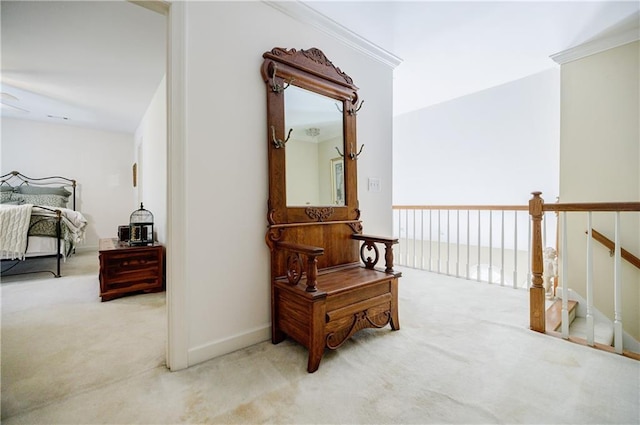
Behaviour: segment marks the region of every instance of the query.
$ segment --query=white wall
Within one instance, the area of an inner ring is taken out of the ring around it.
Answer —
[[[185,157],[186,203],[184,207],[187,246],[182,267],[187,280],[170,284],[187,286],[185,303],[188,353],[188,365],[270,338],[270,291],[269,252],[264,241],[267,222],[267,148],[269,144],[266,116],[266,89],[260,74],[263,53],[275,47],[306,48],[317,47],[354,80],[366,102],[358,117],[358,135],[366,147],[358,163],[360,176],[377,175],[383,180],[381,193],[368,193],[360,188],[360,204],[366,232],[391,234],[391,132],[392,72],[390,68],[344,45],[327,35],[295,20],[261,2],[190,2],[184,4],[186,16],[185,75],[186,92]]]
[[[567,63],[562,65],[562,122],[560,164],[560,197],[562,202],[609,202],[640,201],[640,109],[639,60],[640,42],[636,41]],[[568,222],[570,274],[568,279],[570,287],[586,297],[586,235],[587,224],[585,214],[569,214]],[[595,307],[613,319],[613,278],[612,261],[607,250],[596,243],[594,247]],[[640,340],[640,272],[622,260],[624,297],[623,302],[623,321],[625,330]],[[640,213],[622,213],[621,245],[636,256],[640,255]],[[613,240],[614,232],[612,214],[594,214],[593,227]]]
[[[558,195],[560,118],[559,113],[559,69],[555,68],[528,77],[424,109],[394,117],[394,204],[402,205],[467,204],[526,204],[532,191],[542,191],[545,199],[553,202]]]
[[[132,174],[133,142],[132,136],[127,134],[94,130],[71,126],[2,117],[1,174],[16,170],[30,177],[40,177],[59,175],[77,180],[77,209],[86,216],[88,223],[85,241],[78,247],[82,249],[98,249],[98,238],[117,237],[117,226],[123,224],[128,224],[133,200]]]
[[[130,206],[132,211],[139,208],[140,201],[144,204],[144,208],[152,212],[154,216],[154,229],[158,242],[166,243],[167,207],[167,135],[166,76],[160,83],[134,135],[135,144],[134,155],[138,165],[138,185],[136,189],[137,201]]]

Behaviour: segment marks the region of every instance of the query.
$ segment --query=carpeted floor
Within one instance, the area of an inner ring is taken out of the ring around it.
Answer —
[[[169,372],[164,365],[166,329],[164,294],[138,295],[100,304],[97,286],[97,256],[90,254],[73,257],[95,267],[88,273],[73,274],[60,279],[2,280],[2,424],[67,423],[71,424],[250,423],[282,423],[293,424],[328,423],[376,424],[383,423],[513,423],[638,424],[640,420],[640,362],[528,331],[528,300],[526,291],[473,282],[407,269],[400,283],[400,331],[364,330],[337,351],[326,353],[316,374],[306,374],[307,351],[289,340],[277,345],[264,342],[179,372]]]

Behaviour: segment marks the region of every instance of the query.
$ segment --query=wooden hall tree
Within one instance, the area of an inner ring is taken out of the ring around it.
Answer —
[[[272,343],[280,343],[287,335],[309,349],[308,372],[317,371],[325,349],[337,349],[358,331],[367,328],[381,328],[389,324],[392,330],[399,330],[398,297],[398,278],[402,275],[393,270],[393,245],[398,243],[397,239],[364,235],[357,198],[357,163],[363,150],[358,147],[356,135],[356,117],[362,105],[352,79],[338,68],[317,48],[303,50],[275,48],[263,55],[262,76],[266,84],[267,100],[267,136],[269,171],[268,231],[265,238],[271,252]],[[384,268],[375,268],[381,256],[379,245],[384,247]]]

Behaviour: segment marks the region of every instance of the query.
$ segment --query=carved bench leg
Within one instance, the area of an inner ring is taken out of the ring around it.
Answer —
[[[307,369],[308,373],[312,373],[316,371],[319,367],[320,362],[322,358],[324,347],[322,347],[322,351],[318,352],[316,350],[310,349],[309,352],[308,364]]]
[[[284,333],[279,329],[278,324],[278,317],[277,304],[275,300],[277,296],[277,291],[272,285],[272,301],[271,306],[272,328],[272,343],[277,344],[283,341],[286,337]]]
[[[398,282],[396,278],[391,281],[391,293],[392,297],[391,302],[391,318],[390,323],[392,330],[400,330],[399,318],[398,307]]]
[[[325,345],[324,329],[325,321],[326,305],[324,300],[318,302],[314,302],[312,306],[312,317],[309,330],[310,334],[309,346],[308,350],[309,352],[308,365],[307,369],[308,373],[313,373],[318,369],[320,362],[324,353]]]
[[[272,325],[272,342],[273,344],[277,344],[283,341],[286,337],[284,333],[278,329],[277,328],[275,322]]]

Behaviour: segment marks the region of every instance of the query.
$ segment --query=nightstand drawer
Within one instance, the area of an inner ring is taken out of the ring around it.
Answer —
[[[149,252],[138,252],[115,254],[110,256],[108,261],[107,268],[110,271],[125,273],[132,270],[149,269],[156,269],[160,266],[161,256],[157,249]]]

